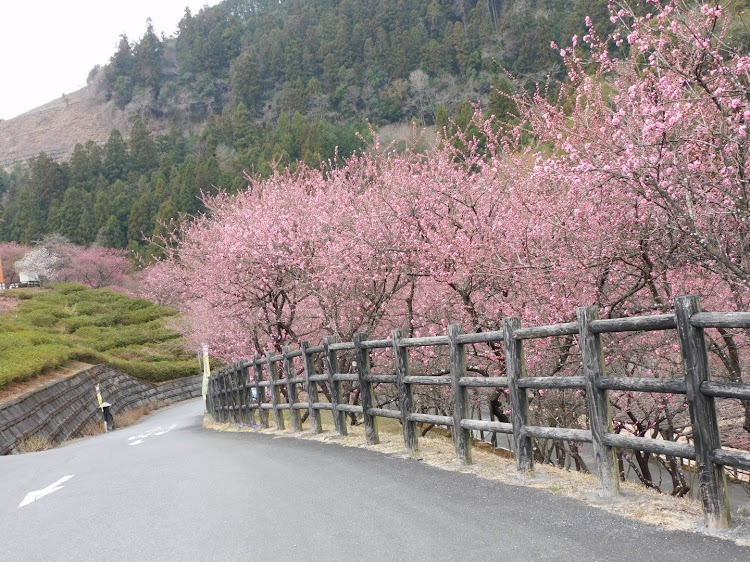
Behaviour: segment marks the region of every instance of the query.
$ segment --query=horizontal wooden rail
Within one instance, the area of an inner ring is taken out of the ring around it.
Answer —
[[[690,319],[691,324],[696,327],[707,328],[750,328],[750,312],[728,312],[724,313],[710,312],[699,312],[692,315]]]
[[[334,406],[330,403],[315,402],[314,404],[313,402],[313,408],[320,410],[327,410],[332,411]]]
[[[717,381],[703,381],[700,386],[701,393],[707,396],[730,398],[736,398],[746,400],[750,400],[750,386],[744,383],[740,383]]]
[[[675,314],[667,314],[665,315],[658,315],[638,317],[633,317],[609,319],[601,319],[593,320],[590,324],[590,331],[595,334],[620,332],[637,331],[658,331],[672,329],[676,328]]]
[[[488,421],[469,419],[464,419],[460,421],[461,428],[472,430],[493,432],[509,434],[513,434],[513,424],[511,423],[492,421]]]
[[[395,419],[401,419],[401,412],[398,410],[391,410],[379,408],[369,408],[368,411],[369,415]]]
[[[332,376],[333,380],[337,382],[358,382],[358,375],[354,374],[341,373],[337,373]]]
[[[367,349],[372,349],[391,348],[392,344],[392,340],[366,340],[362,342],[362,348]]]
[[[362,406],[353,405],[345,404],[338,404],[334,409],[341,412],[345,412],[357,414],[362,414],[363,410]]]
[[[491,388],[508,388],[508,377],[461,377],[459,380],[459,385],[464,387]]]
[[[456,336],[456,343],[465,345],[472,344],[503,342],[504,337],[502,329],[497,331],[477,332],[465,334],[460,334]]]
[[[684,380],[659,379],[655,378],[637,378],[615,377],[604,377],[596,381],[596,387],[602,390],[637,391],[640,392],[665,393],[674,394],[686,394],[686,384]]]
[[[377,375],[369,374],[365,379],[366,382],[374,383],[379,384],[379,383],[396,384],[397,382],[397,375]]]
[[[573,335],[578,333],[578,324],[571,322],[537,327],[521,328],[515,331],[513,335],[514,339],[519,340],[544,338],[549,337],[556,337],[568,335]]]
[[[590,431],[555,427],[529,426],[525,426],[521,428],[521,434],[525,436],[539,438],[565,440],[587,442],[592,442],[592,436]]]
[[[711,460],[716,463],[719,464],[747,470],[750,470],[750,453],[739,451],[733,451],[725,449],[716,449],[711,452]]]
[[[580,389],[585,388],[585,384],[584,377],[580,376],[569,376],[567,377],[526,377],[519,379],[517,384],[519,388],[540,389]]]
[[[656,454],[679,457],[691,460],[695,460],[695,447],[691,445],[643,437],[629,436],[609,433],[604,436],[605,442],[611,446],[626,449],[645,451]]]
[[[426,385],[451,385],[451,377],[447,376],[407,376],[403,378],[403,382],[407,384]]]
[[[335,351],[354,350],[354,342],[343,342],[341,343],[333,343],[329,345],[329,351]]]
[[[404,347],[426,347],[442,345],[448,345],[450,342],[448,336],[431,336],[429,337],[424,337],[404,338],[399,341],[400,345]]]
[[[407,417],[409,421],[439,425],[453,426],[454,422],[453,418],[448,416],[433,415],[429,414],[414,413],[410,413]]]

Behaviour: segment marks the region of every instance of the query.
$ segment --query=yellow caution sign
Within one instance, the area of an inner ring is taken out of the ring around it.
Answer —
[[[103,401],[100,390],[100,386],[98,383],[95,387],[96,394],[99,407],[102,414],[104,431],[105,433],[108,431],[106,419],[104,415]]]

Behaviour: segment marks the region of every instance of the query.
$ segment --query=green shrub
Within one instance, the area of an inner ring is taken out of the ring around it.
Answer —
[[[141,324],[151,322],[159,318],[172,315],[173,313],[168,309],[161,307],[151,306],[153,307],[140,309],[132,311],[128,311],[120,314],[117,319],[119,323],[124,325]]]
[[[171,361],[149,362],[129,361],[116,358],[113,358],[107,363],[114,368],[137,378],[154,382],[163,382],[179,378],[183,378],[200,374],[200,370],[196,361]]]
[[[83,327],[90,326],[97,326],[101,327],[108,326],[114,326],[116,322],[116,317],[112,314],[98,314],[100,315],[88,316],[75,316],[60,320],[60,325],[64,328],[67,333],[73,333]]]
[[[58,320],[55,316],[47,312],[41,311],[36,311],[24,314],[23,318],[24,322],[32,326],[50,328],[56,325]]]
[[[62,282],[49,285],[48,288],[55,291],[55,292],[63,295],[67,295],[74,292],[86,291],[89,288],[84,285],[79,283],[69,283]]]
[[[0,387],[31,378],[73,359],[94,363],[103,363],[137,377],[156,382],[194,375],[199,371],[195,359],[183,349],[179,334],[163,325],[163,318],[177,314],[175,309],[156,305],[144,299],[132,299],[108,289],[90,290],[79,284],[62,283],[40,290],[10,291],[14,297],[22,301],[17,308],[0,316]]]
[[[26,290],[21,290],[17,289],[10,292],[10,295],[19,300],[29,300],[33,299],[35,295],[39,294],[38,291]]]
[[[80,302],[94,302],[104,304],[108,304],[113,307],[120,302],[129,298],[124,295],[108,289],[91,289],[85,291],[75,292],[68,295],[68,302],[71,306]]]
[[[113,307],[106,303],[91,301],[83,301],[74,303],[71,307],[77,315],[84,315],[107,314],[112,313]]]
[[[11,382],[20,382],[41,374],[50,369],[58,367],[71,359],[75,351],[69,347],[52,344],[43,344],[36,346],[6,350],[0,357],[0,389],[6,386]]]

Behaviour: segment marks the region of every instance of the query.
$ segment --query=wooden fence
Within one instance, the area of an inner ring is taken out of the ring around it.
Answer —
[[[243,421],[255,423],[256,410],[262,427],[269,427],[269,412],[273,413],[276,429],[285,428],[281,410],[289,410],[294,431],[301,431],[301,410],[308,411],[312,432],[321,432],[320,410],[331,410],[338,435],[346,435],[345,413],[362,414],[368,444],[378,444],[377,416],[401,420],[405,446],[411,451],[418,450],[418,422],[452,427],[458,461],[471,464],[472,430],[512,434],[517,470],[521,476],[533,475],[532,437],[592,443],[602,496],[619,496],[619,476],[615,448],[637,450],[696,461],[702,501],[709,529],[721,529],[730,526],[728,491],[724,466],[750,470],[750,453],[722,449],[714,400],[718,397],[750,400],[750,384],[711,381],[704,328],[750,328],[750,312],[728,313],[702,312],[698,297],[690,295],[676,298],[674,314],[599,320],[597,307],[577,308],[577,322],[522,328],[518,317],[503,318],[503,330],[464,334],[460,325],[450,325],[446,336],[406,338],[402,330],[394,330],[390,340],[367,340],[364,334],[356,334],[352,342],[336,342],[329,336],[317,347],[303,341],[299,350],[283,349],[282,355],[256,355],[252,361],[243,361],[212,374],[209,389],[214,415],[219,421]],[[687,395],[694,444],[614,434],[608,391],[625,391]],[[601,334],[619,332],[644,332],[677,329],[685,380],[606,376]],[[527,389],[585,389],[590,430],[535,426],[528,423],[529,403]],[[523,340],[578,335],[584,376],[527,377]],[[476,387],[509,389],[512,423],[470,419],[468,407],[468,390]],[[500,342],[505,346],[507,377],[467,377],[465,345]],[[450,376],[414,376],[409,373],[409,347],[449,346]],[[452,417],[414,412],[412,385],[447,385],[452,389]],[[400,409],[392,410],[373,407],[373,384],[396,384]],[[394,375],[379,375],[370,373],[370,350],[393,349]],[[341,402],[341,381],[359,382],[361,406]],[[339,373],[337,353],[350,350],[356,355],[356,374]],[[319,384],[328,384],[331,402],[319,402]],[[293,358],[302,357],[304,376],[294,378]],[[314,372],[316,354],[323,354],[324,373]],[[309,401],[298,402],[297,385],[304,385]],[[286,387],[287,402],[281,402],[280,389]]]

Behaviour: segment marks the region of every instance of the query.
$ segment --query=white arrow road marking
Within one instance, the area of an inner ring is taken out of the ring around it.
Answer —
[[[128,440],[131,446],[143,443],[145,439],[153,435],[156,436],[164,435],[172,430],[177,427],[177,424],[173,424],[167,428],[163,428],[159,426],[146,431],[143,433],[129,437]]]
[[[61,478],[52,484],[43,489],[30,492],[24,497],[23,501],[19,504],[18,508],[28,505],[45,496],[63,488],[61,484],[71,479],[75,475],[68,475]]]
[[[173,424],[168,428],[164,429],[158,428],[156,429],[161,429],[161,431],[158,431],[153,434],[155,435],[162,435],[167,433],[174,429],[176,426],[177,428],[177,424]]]

